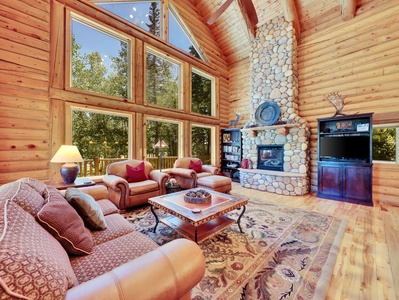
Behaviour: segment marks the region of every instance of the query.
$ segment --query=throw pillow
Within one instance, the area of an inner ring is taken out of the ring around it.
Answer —
[[[90,254],[93,246],[94,245],[91,233],[84,225],[83,221],[74,208],[72,207],[58,190],[49,186],[48,189],[48,198],[45,199],[45,204],[36,216],[40,224],[59,241],[68,253],[75,255],[81,255]]]
[[[85,193],[77,188],[67,188],[65,195],[66,200],[71,204],[82,218],[86,226],[91,229],[96,230],[103,230],[107,228],[106,222],[102,211],[100,206],[94,198],[90,195]]]
[[[197,173],[201,173],[202,171],[202,161],[200,160],[194,161],[190,160],[190,163],[189,168],[194,170]]]
[[[145,172],[145,165],[143,160],[142,162],[135,167],[129,166],[131,165],[126,165],[126,170],[128,177],[127,181],[130,182],[138,182],[148,180],[148,177]]]

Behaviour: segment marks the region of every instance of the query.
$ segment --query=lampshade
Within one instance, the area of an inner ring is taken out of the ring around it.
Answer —
[[[60,172],[61,176],[66,184],[73,184],[76,179],[79,173],[79,166],[74,163],[77,162],[83,162],[83,159],[77,147],[72,145],[62,145],[51,160],[50,162],[55,163],[66,163],[60,167]]]
[[[51,160],[52,163],[68,163],[79,162],[83,162],[83,159],[77,147],[73,145],[62,145]]]
[[[152,147],[156,149],[157,148],[162,148],[160,149],[164,148],[168,148],[168,145],[162,140],[160,140]]]

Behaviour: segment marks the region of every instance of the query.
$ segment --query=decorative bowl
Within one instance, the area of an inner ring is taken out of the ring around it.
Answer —
[[[211,194],[205,190],[201,189],[197,189],[199,190],[194,190],[189,192],[184,195],[184,201],[189,203],[196,204],[206,204],[210,202],[211,200]]]

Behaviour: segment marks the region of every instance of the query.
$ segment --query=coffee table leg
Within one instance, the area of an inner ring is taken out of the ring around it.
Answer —
[[[199,227],[195,226],[195,241],[197,244],[198,237],[197,239],[198,232],[198,228]]]
[[[243,208],[243,209],[237,220],[237,223],[241,233],[243,233],[240,223],[241,218],[243,215],[246,209],[246,206],[245,205],[241,207]]]
[[[151,210],[156,220],[156,223],[153,230],[153,233],[155,233],[157,227],[159,222],[159,219],[154,210],[153,205],[151,205]]]

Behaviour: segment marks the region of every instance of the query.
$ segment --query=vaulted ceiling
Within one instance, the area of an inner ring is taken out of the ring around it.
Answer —
[[[321,19],[330,18],[333,20],[339,15],[343,21],[353,18],[356,7],[356,0],[252,0],[253,5],[256,11],[258,21],[257,28],[270,20],[283,14],[288,21],[293,21],[296,31],[300,30],[300,39],[306,39],[306,33],[312,32],[313,29],[317,27]],[[229,64],[233,64],[249,56],[251,48],[251,41],[254,35],[254,31],[251,27],[243,7],[245,3],[250,0],[190,0],[197,9],[198,12],[206,23],[216,13],[221,6],[227,2],[232,2],[226,9],[216,20],[213,24],[208,25],[223,52]]]

